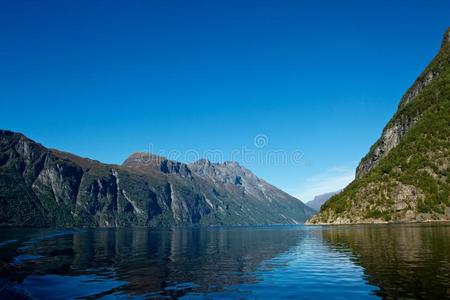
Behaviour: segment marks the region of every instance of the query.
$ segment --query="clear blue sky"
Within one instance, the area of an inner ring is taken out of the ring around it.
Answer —
[[[246,1],[242,0],[210,1],[42,1],[0,0],[0,128],[21,132],[45,145],[110,163],[121,163],[131,152],[147,150],[185,160],[190,154],[221,150],[223,160],[235,158],[258,175],[303,200],[309,200],[313,195],[342,187],[353,175],[355,166],[380,134],[383,127],[395,111],[402,94],[438,51],[443,33],[450,24],[450,1],[407,0],[399,1]],[[277,151],[289,154],[301,150],[301,162],[271,161],[263,158]],[[261,159],[245,159],[232,155],[242,148],[262,155]],[[269,143],[262,148],[255,148],[254,137],[259,134],[266,135]]]

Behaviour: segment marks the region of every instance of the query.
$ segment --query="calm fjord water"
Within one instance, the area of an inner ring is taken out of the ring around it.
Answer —
[[[132,228],[118,229],[37,230],[10,228],[0,229],[0,299],[34,298],[38,299],[105,298],[187,298],[304,299],[441,299],[450,298],[450,224],[410,224],[396,225],[323,227],[287,226],[183,228],[163,229]]]

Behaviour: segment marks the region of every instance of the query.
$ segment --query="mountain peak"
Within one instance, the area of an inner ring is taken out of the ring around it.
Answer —
[[[149,164],[152,162],[157,162],[159,163],[160,161],[167,160],[167,158],[157,155],[147,152],[134,152],[125,160],[123,164],[125,164],[128,162],[137,162],[143,164]]]
[[[223,163],[225,166],[240,167],[241,167],[239,163],[236,161],[226,161]]]
[[[18,140],[22,140],[32,142],[38,144],[21,133],[19,132],[15,132],[13,131],[0,129],[0,136],[6,138],[10,138]]]
[[[239,163],[236,161],[225,161],[221,163],[220,162],[216,162],[214,163],[207,159],[203,158],[200,159],[189,164],[194,165],[199,165],[203,166],[204,165],[208,166],[213,165],[220,165],[234,167],[241,167]]]
[[[146,152],[135,152],[126,159],[122,165],[122,166],[143,172],[147,172],[152,170],[164,173],[169,173],[178,174],[182,176],[190,176],[191,173],[187,165],[183,163],[177,161],[173,161],[161,156],[160,156]]]
[[[21,134],[0,129],[0,185],[3,189],[1,195],[0,226],[56,226],[60,227],[87,226],[157,226],[203,224],[291,224],[304,222],[314,212],[297,199],[258,178],[235,163],[211,163],[206,160],[198,161],[193,171],[186,164],[148,153],[142,152],[133,153],[121,166],[104,164],[69,153],[47,148],[30,140]]]
[[[200,159],[195,161],[190,164],[192,165],[203,166],[207,166],[211,165],[211,163],[208,159],[202,158]]]

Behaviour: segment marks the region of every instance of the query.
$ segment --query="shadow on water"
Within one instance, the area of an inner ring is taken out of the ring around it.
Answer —
[[[262,299],[372,299],[376,298],[395,299],[450,299],[450,225],[420,225],[393,225],[321,227],[287,226],[150,229],[143,228],[66,230],[0,229],[0,299],[34,299],[113,298],[175,298]]]
[[[325,242],[335,251],[346,251],[351,250],[354,263],[361,265],[364,269],[366,280],[371,284],[379,287],[375,294],[385,299],[450,299],[450,224],[411,224],[407,225],[344,226],[323,228],[322,235]]]
[[[14,298],[31,296],[40,299],[87,297],[96,298],[109,295],[158,296],[180,297],[189,292],[198,292],[206,293],[219,291],[225,286],[252,283],[258,280],[252,273],[261,262],[282,253],[298,243],[302,237],[302,232],[293,228],[285,227],[282,232],[274,227],[247,228],[243,227],[179,228],[160,230],[141,228],[109,229],[92,229],[56,232],[18,229],[11,233],[11,229],[2,229],[2,243],[0,250],[0,298]]]

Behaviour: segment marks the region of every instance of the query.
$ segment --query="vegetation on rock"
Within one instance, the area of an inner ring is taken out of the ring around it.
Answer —
[[[308,223],[365,223],[444,220],[450,220],[450,51],[449,30],[446,34],[439,53],[403,97],[396,113],[384,129],[382,137],[374,145],[358,166],[356,179],[339,194],[333,197],[323,205],[319,213],[311,219]]]
[[[0,226],[91,226],[114,227],[138,225],[143,226],[163,226],[197,224],[291,224],[304,222],[314,211],[295,198],[285,193],[257,177],[248,170],[234,162],[214,164],[204,160],[188,165],[163,158],[140,153],[132,155],[121,165],[109,165],[56,150],[50,150],[20,134],[0,129]]]

